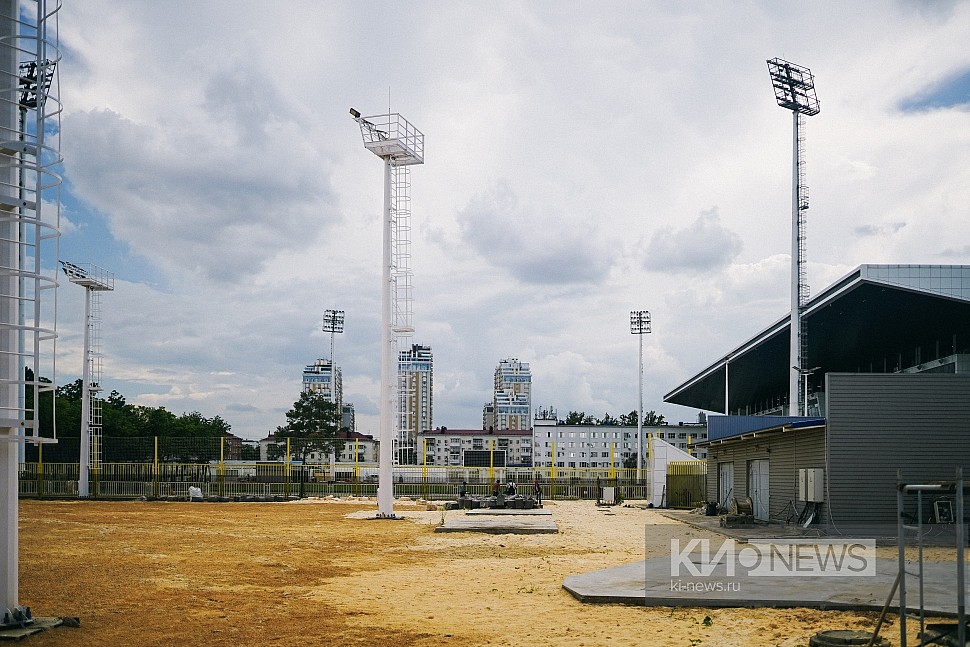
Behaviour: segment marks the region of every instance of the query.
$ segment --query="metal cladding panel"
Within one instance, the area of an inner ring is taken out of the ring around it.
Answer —
[[[709,415],[707,419],[708,423],[708,440],[717,440],[743,434],[802,422],[807,420],[818,421],[818,419],[798,416],[727,416]]]
[[[828,435],[827,440],[829,497],[827,501],[835,526],[845,528],[870,528],[894,533],[896,520],[896,472],[901,470],[905,482],[920,482],[953,479],[955,467],[970,468],[970,374],[833,374],[826,375]],[[915,508],[915,496],[907,503]]]
[[[787,521],[793,512],[789,504],[797,499],[797,482],[798,470],[802,468],[822,468],[825,464],[825,430],[815,427],[810,429],[785,431],[710,447],[708,451],[707,492],[708,500],[716,500],[718,495],[719,463],[734,462],[734,497],[748,496],[748,465],[751,460],[767,459],[769,467],[769,517],[774,520]]]

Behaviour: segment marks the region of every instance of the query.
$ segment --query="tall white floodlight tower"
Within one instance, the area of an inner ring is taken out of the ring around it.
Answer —
[[[380,434],[378,485],[378,517],[393,517],[393,476],[394,444],[400,433],[401,424],[398,398],[399,378],[397,368],[399,345],[403,345],[413,332],[410,257],[410,227],[409,166],[424,163],[424,135],[398,113],[363,117],[353,107],[349,112],[359,125],[365,148],[384,160],[383,266],[382,279],[382,308]]]
[[[338,420],[341,413],[341,403],[337,396],[336,381],[336,368],[334,356],[334,334],[343,333],[344,329],[345,312],[342,310],[334,310],[328,309],[324,311],[322,326],[322,332],[330,332],[330,390],[331,402],[338,407]],[[336,454],[332,449],[329,456],[331,479],[335,479],[335,472]]]
[[[91,264],[77,264],[61,261],[64,272],[71,282],[85,287],[85,306],[82,371],[82,401],[78,495],[82,499],[90,496],[90,477],[99,473],[101,453],[101,412],[100,387],[102,362],[100,337],[101,321],[100,294],[114,289],[114,274]]]
[[[651,317],[649,311],[643,310],[631,311],[630,318],[631,333],[637,335],[639,339],[638,390],[637,433],[636,441],[637,477],[639,479],[642,466],[642,428],[643,406],[643,335],[651,333]]]
[[[0,629],[33,623],[29,608],[19,606],[18,461],[23,443],[57,442],[52,424],[41,427],[41,420],[53,421],[53,409],[57,268],[60,209],[60,106],[56,67],[61,58],[57,28],[58,3],[41,0],[0,0],[0,588]]]
[[[789,415],[807,415],[807,398],[802,400],[803,390],[800,386],[800,380],[808,380],[807,361],[807,339],[803,314],[809,295],[809,289],[806,279],[806,232],[805,213],[809,207],[808,188],[805,182],[804,169],[804,137],[801,132],[804,122],[803,116],[812,116],[821,112],[815,89],[813,76],[810,69],[776,58],[767,61],[776,100],[779,106],[792,111],[793,121],[793,155],[792,188],[791,294]]]

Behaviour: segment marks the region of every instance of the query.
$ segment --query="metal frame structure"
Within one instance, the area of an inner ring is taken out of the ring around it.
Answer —
[[[399,348],[413,331],[411,301],[410,240],[409,166],[424,163],[424,135],[398,113],[362,117],[360,112],[351,108],[350,113],[359,126],[365,148],[384,160],[383,268],[382,277],[382,302],[380,432],[378,488],[378,517],[393,517],[393,478],[394,442],[400,435],[399,398],[395,392],[400,388],[400,370],[395,380],[391,373],[399,361]]]
[[[955,505],[953,519],[956,554],[956,595],[957,599],[956,645],[965,645],[967,641],[966,596],[966,569],[965,556],[967,539],[964,518],[964,503],[965,485],[962,467],[956,467],[954,480],[926,483],[903,483],[901,471],[897,473],[897,550],[898,570],[897,575],[900,642],[901,647],[907,647],[907,621],[906,556],[906,530],[916,530],[918,546],[918,571],[920,636],[925,639],[926,633],[924,601],[923,516],[922,493],[954,495]],[[913,493],[917,494],[917,518],[915,527],[904,525],[905,497]],[[919,644],[930,644],[927,639]]]
[[[60,223],[60,102],[56,69],[61,57],[57,25],[60,2],[41,0],[0,0],[0,529],[0,627],[21,626],[32,622],[29,608],[19,606],[18,465],[24,442],[56,442],[56,432],[49,437],[41,437],[39,421],[45,402],[52,410],[55,370],[57,260]]]
[[[809,69],[775,57],[767,62],[776,101],[778,105],[792,112],[793,122],[792,234],[791,251],[792,264],[791,277],[791,326],[789,388],[789,415],[807,415],[807,399],[802,400],[802,381],[807,381],[806,350],[807,338],[802,315],[809,298],[809,292],[806,276],[806,238],[805,211],[809,209],[808,190],[804,175],[804,138],[800,130],[804,124],[802,116],[812,116],[821,112],[814,85],[814,77]]]
[[[638,471],[642,469],[642,444],[643,390],[643,335],[652,332],[650,312],[645,310],[638,310],[630,312],[630,321],[631,333],[637,335],[639,339],[638,390],[638,409],[637,436],[636,440],[637,446],[637,462],[636,466]]]
[[[85,287],[85,305],[82,368],[82,399],[78,495],[80,499],[90,497],[90,478],[99,472],[101,453],[101,402],[100,398],[102,361],[100,336],[101,322],[101,311],[100,296],[102,292],[114,290],[114,274],[90,263],[78,264],[61,261],[62,269],[72,283]]]

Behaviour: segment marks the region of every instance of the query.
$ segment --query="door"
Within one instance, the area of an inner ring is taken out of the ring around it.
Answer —
[[[769,512],[769,478],[768,473],[769,463],[768,459],[756,459],[748,462],[748,495],[752,501],[754,518],[760,520],[767,521]]]
[[[734,462],[725,462],[723,463],[718,463],[718,502],[721,507],[729,507],[730,498],[735,496],[734,489]]]

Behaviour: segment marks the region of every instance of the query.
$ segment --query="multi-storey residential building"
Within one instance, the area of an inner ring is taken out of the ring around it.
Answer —
[[[626,460],[636,456],[637,427],[627,426],[601,425],[562,425],[554,418],[543,418],[537,417],[534,422],[533,446],[533,460],[535,465],[548,467],[555,463],[556,467],[571,468],[598,468],[621,467]],[[643,453],[646,457],[649,436],[651,435],[701,459],[706,458],[707,448],[694,448],[694,443],[708,440],[706,423],[681,423],[677,425],[646,426],[642,428]]]
[[[344,443],[343,450],[335,456],[336,462],[343,463],[377,463],[379,443],[372,436],[351,431],[341,430],[336,437]],[[260,461],[268,461],[272,455],[275,461],[284,462],[285,451],[279,452],[280,445],[285,447],[286,439],[273,433],[258,441],[259,445]],[[320,465],[329,464],[330,459],[329,455],[322,452],[311,452],[306,455],[307,464]],[[299,461],[299,456],[295,451],[291,457],[291,461]],[[278,446],[275,452],[270,449],[274,445]]]
[[[341,430],[345,430],[348,432],[355,432],[356,430],[355,409],[353,403],[343,403],[341,410]]]
[[[330,359],[318,359],[312,364],[304,367],[302,382],[304,391],[319,392],[338,405],[338,410],[342,410],[342,379],[340,367],[334,368]]]
[[[399,391],[400,431],[399,442],[402,448],[415,448],[419,431],[431,428],[433,423],[433,355],[430,346],[414,344],[408,349],[399,352]],[[413,452],[405,452],[406,455],[413,455]]]
[[[419,453],[423,446],[428,465],[445,466],[468,466],[482,467],[489,466],[489,452],[495,452],[496,456],[492,458],[493,464],[498,465],[504,460],[505,466],[532,466],[532,434],[530,429],[512,430],[480,430],[450,429],[441,427],[437,429],[422,431],[419,435]]]
[[[526,430],[531,429],[531,373],[529,365],[514,358],[501,360],[495,371],[493,397],[494,413],[494,430]]]

